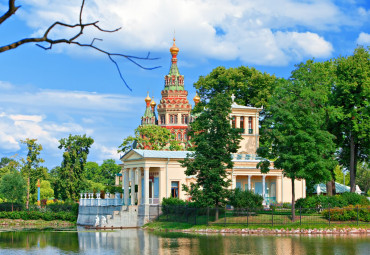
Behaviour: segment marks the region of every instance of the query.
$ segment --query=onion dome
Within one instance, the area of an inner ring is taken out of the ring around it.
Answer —
[[[170,49],[171,54],[176,56],[179,51],[179,48],[176,46],[175,41],[177,39],[173,38],[173,45]]]
[[[149,93],[148,91],[147,96],[145,99],[145,102],[148,103],[149,103],[151,102],[151,98],[149,97]]]
[[[154,102],[154,97],[153,97],[151,102],[150,105],[153,109],[156,105],[155,100]]]
[[[196,92],[196,94],[193,99],[193,101],[196,103],[194,104],[198,104],[200,102],[200,98],[198,94]]]

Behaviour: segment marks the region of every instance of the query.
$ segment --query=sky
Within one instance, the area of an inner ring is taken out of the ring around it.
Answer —
[[[50,169],[61,164],[63,151],[58,148],[60,138],[65,138],[69,135],[89,135],[95,140],[87,160],[102,163],[104,159],[114,158],[119,163],[117,148],[128,135],[133,135],[145,110],[145,98],[148,91],[157,103],[161,96],[160,92],[164,87],[164,77],[169,71],[171,55],[169,51],[174,35],[179,48],[178,63],[180,73],[185,76],[185,87],[189,92],[188,98],[191,103],[196,91],[193,86],[200,76],[205,76],[218,66],[232,67],[247,66],[287,79],[296,65],[311,58],[320,61],[352,54],[357,45],[370,46],[370,1],[366,0],[258,0],[102,0],[86,0],[82,18],[84,23],[98,21],[99,26],[105,29],[122,28],[116,33],[105,33],[92,29],[87,29],[79,41],[85,43],[90,43],[94,37],[104,41],[95,41],[94,45],[111,52],[144,57],[149,53],[158,60],[139,62],[147,68],[162,66],[153,70],[144,70],[122,58],[115,58],[125,80],[132,91],[122,82],[115,66],[106,55],[89,49],[60,44],[47,51],[33,44],[22,45],[16,49],[0,53],[0,157],[26,157],[26,146],[19,141],[28,138],[36,139],[44,147],[41,156],[45,161],[44,165]],[[81,0],[17,0],[16,4],[21,6],[14,16],[0,25],[0,46],[28,37],[40,36],[53,22],[58,21],[74,24],[78,22]],[[53,39],[71,36],[74,31],[58,28],[50,34]],[[0,16],[7,11],[7,0],[0,0]]]

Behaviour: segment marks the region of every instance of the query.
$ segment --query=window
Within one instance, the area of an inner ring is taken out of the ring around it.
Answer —
[[[174,115],[174,123],[177,124],[178,122],[178,115],[176,115],[178,114]]]
[[[187,141],[187,134],[184,134],[184,140]]]
[[[240,117],[240,128],[244,130],[241,132],[244,133],[245,126],[244,125],[244,117],[242,117],[244,116]]]
[[[185,124],[188,124],[189,122],[189,120],[188,115],[185,115]]]
[[[182,140],[182,136],[181,133],[178,133],[178,140],[181,141]]]
[[[171,181],[171,197],[178,198],[179,196],[179,181]]]
[[[174,120],[173,117],[173,115],[170,115],[170,123],[172,124]]]
[[[232,118],[232,128],[236,128],[236,118],[234,115]]]
[[[252,121],[252,117],[249,117],[248,120],[248,132],[249,134],[253,134],[253,128]]]
[[[165,114],[161,115],[161,124],[165,124],[165,115],[163,115]]]

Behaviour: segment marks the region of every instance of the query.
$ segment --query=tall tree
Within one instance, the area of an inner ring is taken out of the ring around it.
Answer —
[[[76,135],[72,136],[71,133],[68,138],[64,138],[58,141],[60,142],[59,149],[64,149],[63,159],[59,174],[59,180],[61,189],[64,191],[61,195],[63,199],[69,198],[70,199],[77,199],[79,195],[79,192],[83,189],[84,179],[83,173],[89,151],[90,148],[94,141],[91,137]]]
[[[337,138],[337,143],[340,148],[339,153],[339,157],[342,164],[350,170],[350,184],[351,192],[355,192],[356,186],[356,178],[357,164],[360,162],[369,162],[370,142],[370,48],[357,47],[352,56],[342,57],[336,60],[336,72],[337,82],[333,88],[333,105],[335,105],[341,114],[336,123],[334,133]]]
[[[176,139],[176,138],[168,129],[155,125],[146,125],[140,126],[135,130],[135,137],[129,135],[118,148],[118,153],[120,152],[127,153],[131,148],[154,150],[161,150],[165,149],[174,150],[179,150],[184,149]]]
[[[324,128],[326,124],[326,110],[323,106],[328,99],[323,91],[323,87],[318,84],[307,84],[298,80],[282,81],[281,86],[276,90],[271,102],[265,128],[261,130],[261,136],[266,136],[270,140],[269,147],[266,143],[257,150],[258,154],[263,157],[271,159],[275,159],[274,163],[274,167],[283,170],[283,174],[291,179],[292,187],[292,219],[295,220],[295,180],[304,178],[313,179],[317,181],[326,181],[331,179],[331,172],[335,165],[333,154],[335,150],[334,137]],[[270,160],[259,163],[262,172],[269,172]]]
[[[24,196],[25,196],[27,191],[26,184],[24,180],[21,175],[17,172],[14,172],[4,175],[0,182],[0,193],[4,199],[5,198],[8,201],[12,203],[12,212],[13,210],[13,203],[18,202],[23,202]]]
[[[107,159],[105,160],[104,160],[100,167],[100,178],[103,179],[99,182],[102,183],[104,183],[106,185],[114,185],[115,183],[115,176],[121,171],[121,167],[117,164],[116,164],[114,159]]]
[[[241,139],[240,129],[235,129],[231,127],[229,114],[231,113],[231,99],[229,94],[220,93],[215,95],[207,102],[204,100],[195,107],[192,113],[200,115],[190,125],[191,129],[189,133],[195,146],[195,151],[189,155],[181,162],[183,167],[186,167],[185,174],[188,176],[196,176],[196,182],[189,186],[183,185],[183,190],[187,192],[194,200],[202,206],[214,206],[216,207],[225,205],[229,192],[228,188],[231,181],[226,170],[233,167],[232,157],[231,153],[236,153],[239,147],[239,143]],[[217,212],[215,217],[218,218]]]
[[[89,161],[89,162],[86,163],[84,170],[84,176],[87,180],[91,180],[95,182],[99,182],[101,180],[100,178],[101,174],[101,170],[98,163]]]
[[[27,182],[27,191],[26,206],[27,210],[29,208],[30,194],[30,186],[36,184],[36,179],[31,179],[31,177],[37,175],[38,170],[40,162],[41,163],[45,161],[43,159],[39,157],[40,153],[42,150],[42,145],[36,143],[37,139],[31,139],[27,138],[26,140],[21,140],[21,143],[26,144],[28,150],[27,157],[26,159],[22,159],[23,166],[21,171],[23,176],[26,178]]]

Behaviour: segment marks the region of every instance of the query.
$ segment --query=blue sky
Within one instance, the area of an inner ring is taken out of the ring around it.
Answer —
[[[94,36],[105,39],[95,45],[110,51],[143,57],[149,52],[160,60],[140,62],[148,67],[163,66],[157,70],[145,71],[122,59],[116,59],[127,82],[133,91],[128,90],[120,79],[115,67],[106,56],[90,50],[67,46],[58,46],[47,52],[31,43],[0,54],[0,157],[7,156],[25,157],[25,146],[18,141],[27,138],[35,138],[45,147],[41,155],[45,160],[44,165],[50,168],[61,164],[62,151],[58,149],[58,140],[72,134],[87,134],[95,139],[88,160],[100,163],[105,159],[114,158],[118,163],[119,156],[116,152],[118,146],[126,136],[133,134],[145,109],[144,99],[148,90],[157,103],[164,84],[163,76],[168,73],[170,62],[170,49],[174,30],[176,31],[176,43],[179,48],[178,63],[181,74],[185,75],[185,85],[191,100],[195,94],[193,84],[202,75],[206,75],[218,66],[235,67],[246,65],[280,77],[288,77],[295,64],[313,58],[319,61],[352,54],[356,45],[370,45],[370,2],[365,0],[304,0],[300,1],[284,0],[243,0],[239,1],[213,0],[155,0],[86,0],[83,21],[88,22],[99,20],[100,27],[108,29],[123,27],[119,32],[110,35],[88,29],[81,38],[81,42],[90,42]],[[17,4],[22,6],[13,17],[0,26],[0,46],[25,37],[38,36],[56,20],[77,24],[80,0],[18,0]],[[58,38],[71,32],[59,29],[52,33],[53,38]],[[1,0],[0,13],[7,12],[7,1]]]

